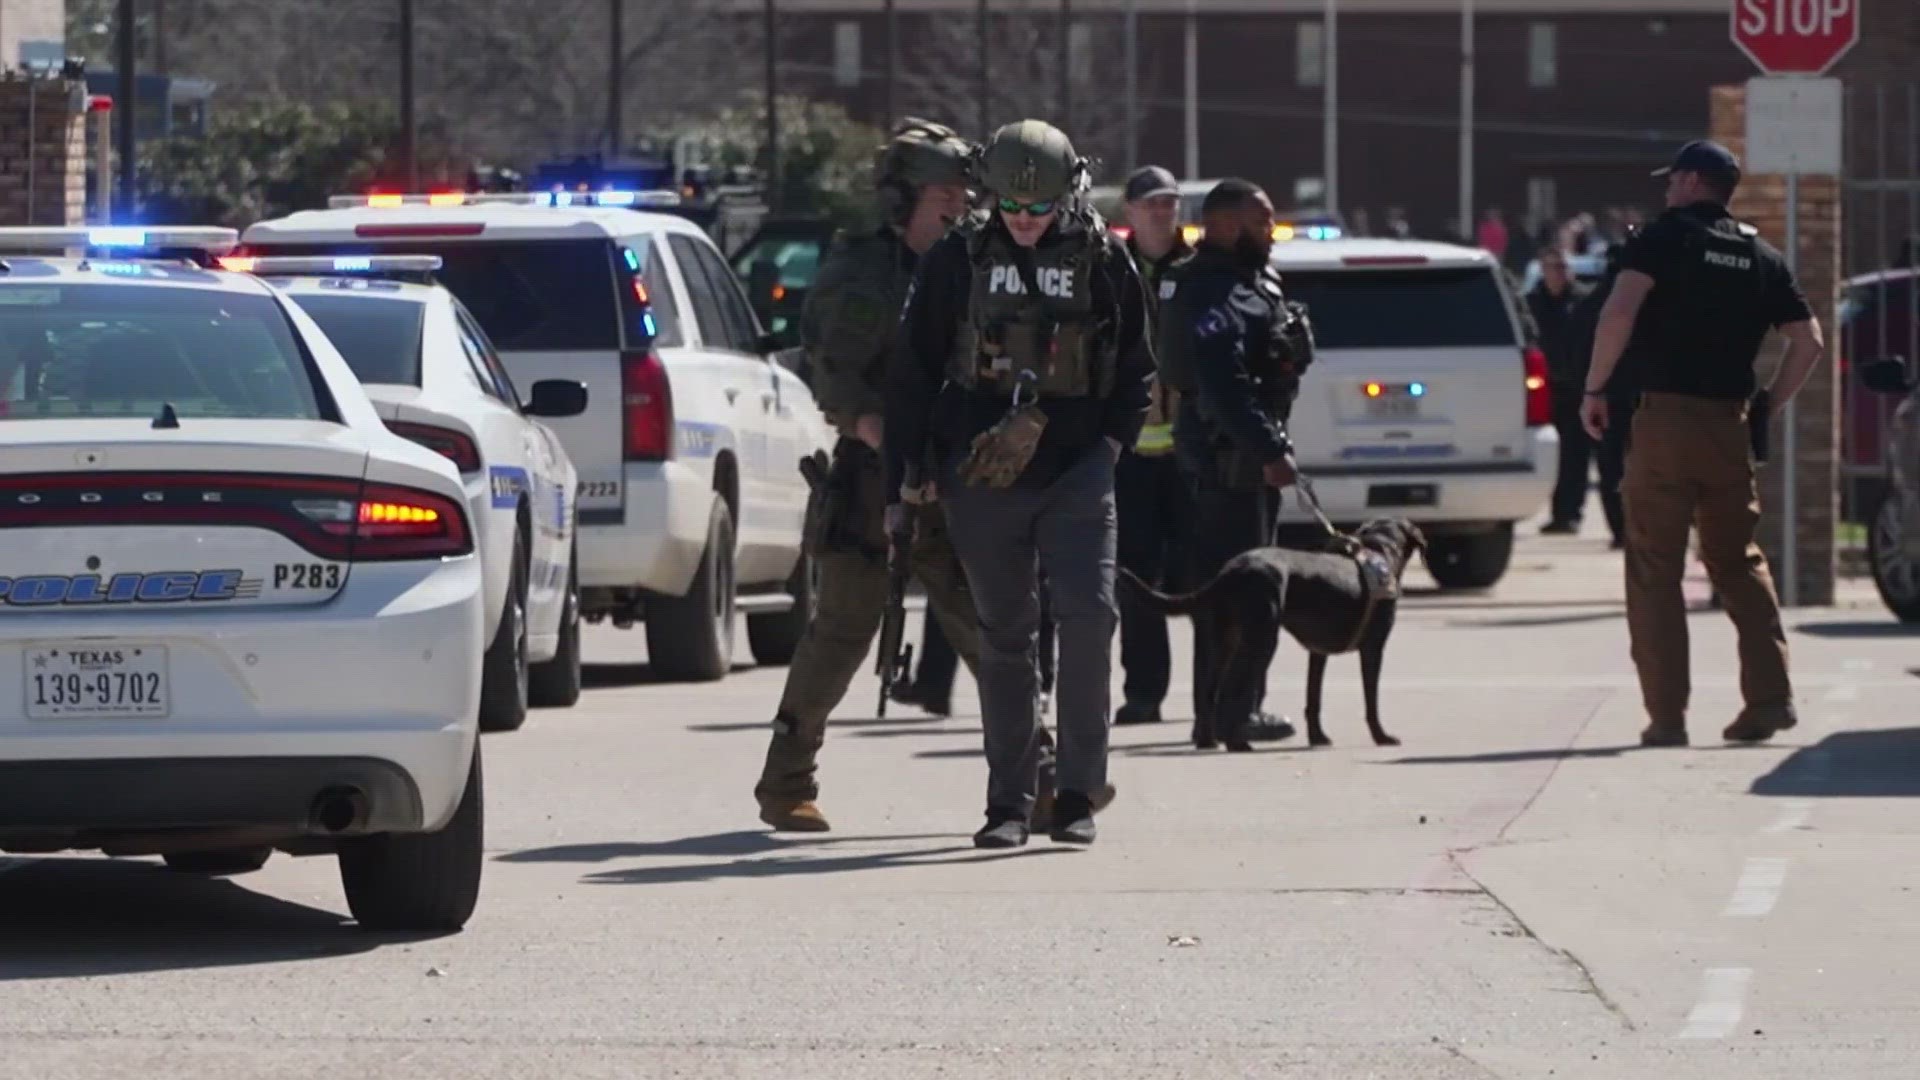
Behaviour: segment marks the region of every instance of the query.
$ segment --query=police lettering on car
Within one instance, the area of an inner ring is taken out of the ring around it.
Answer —
[[[1789,346],[1761,409],[1778,410],[1797,393],[1824,352],[1820,327],[1780,253],[1726,209],[1742,175],[1735,156],[1714,142],[1689,142],[1657,176],[1666,178],[1666,211],[1625,246],[1618,275],[1599,317],[1581,414],[1589,434],[1600,439],[1612,421],[1607,389],[1618,371],[1638,389],[1621,489],[1626,535],[1626,591],[1631,648],[1650,722],[1641,739],[1648,746],[1686,745],[1689,688],[1688,632],[1682,587],[1689,529],[1698,528],[1701,559],[1738,633],[1744,708],[1722,734],[1730,741],[1757,742],[1796,725],[1786,641],[1768,565],[1754,538],[1760,512],[1749,426],[1756,391],[1755,360],[1768,329],[1780,330]]]

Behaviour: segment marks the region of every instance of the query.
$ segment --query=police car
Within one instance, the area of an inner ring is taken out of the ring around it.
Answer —
[[[586,384],[591,398],[583,414],[549,421],[580,475],[577,506],[580,608],[588,622],[644,623],[653,672],[674,679],[720,679],[731,669],[736,613],[746,613],[751,653],[763,664],[789,660],[811,611],[813,574],[803,535],[810,492],[797,463],[835,440],[810,391],[795,372],[774,361],[779,345],[763,332],[741,284],[706,233],[682,216],[646,209],[678,198],[675,192],[595,192],[338,196],[329,207],[256,223],[245,231],[243,256],[425,254],[443,258],[436,276],[473,314],[515,382],[565,378]]]
[[[259,868],[276,848],[296,854],[337,853],[348,905],[364,928],[451,929],[463,925],[475,905],[482,865],[482,769],[477,724],[486,611],[475,524],[457,468],[443,456],[390,431],[342,356],[303,309],[256,278],[161,253],[215,254],[238,239],[232,229],[0,229],[0,701],[0,846],[11,852],[99,849],[111,855],[160,855],[180,871],[233,872]]]
[[[1554,485],[1559,445],[1552,421],[1544,355],[1526,340],[1519,300],[1494,256],[1478,248],[1394,239],[1340,239],[1275,245],[1271,255],[1289,297],[1308,306],[1316,341],[1316,361],[1305,373],[1289,426],[1300,465],[1334,523],[1348,525],[1379,516],[1403,516],[1418,523],[1428,538],[1427,567],[1442,588],[1486,588],[1501,579],[1511,558],[1514,524],[1541,511]],[[1287,499],[1282,524],[1310,528],[1315,520],[1298,499]]]
[[[438,256],[223,257],[221,267],[260,275],[281,289],[318,323],[355,372],[389,428],[449,458],[462,473],[485,572],[488,618],[480,723],[482,731],[515,730],[524,723],[528,706],[567,707],[578,701],[581,672],[578,589],[573,563],[576,472],[558,438],[538,419],[577,416],[589,403],[586,388],[573,380],[542,380],[532,383],[524,400],[486,335],[462,304],[444,288],[425,279],[442,265]]]

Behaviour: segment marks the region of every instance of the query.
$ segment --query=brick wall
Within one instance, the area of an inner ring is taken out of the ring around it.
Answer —
[[[86,122],[84,86],[57,78],[27,77],[10,71],[0,77],[0,226],[84,224],[86,185]]]
[[[1795,401],[1797,521],[1787,523],[1784,504],[1784,424],[1772,434],[1773,462],[1760,471],[1759,482],[1763,511],[1760,535],[1784,603],[1787,598],[1783,540],[1787,526],[1795,529],[1799,575],[1798,604],[1805,606],[1832,604],[1837,576],[1835,529],[1839,513],[1839,421],[1840,385],[1837,367],[1830,358],[1817,367]],[[1799,181],[1798,235],[1798,279],[1832,345],[1841,261],[1842,213],[1838,182],[1833,177],[1802,177]],[[1757,225],[1766,239],[1786,251],[1786,178],[1750,174],[1739,188],[1731,208],[1736,215]],[[1744,86],[1720,86],[1710,91],[1712,137],[1744,158]],[[1771,334],[1757,366],[1763,383],[1774,375],[1783,344]]]

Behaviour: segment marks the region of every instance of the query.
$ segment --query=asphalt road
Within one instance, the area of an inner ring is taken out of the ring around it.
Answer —
[[[1695,614],[1695,748],[1644,752],[1618,593],[1618,558],[1593,537],[1526,539],[1508,579],[1488,597],[1434,597],[1418,571],[1386,661],[1384,720],[1404,746],[1373,748],[1361,720],[1357,660],[1338,660],[1329,673],[1329,750],[1289,744],[1247,756],[1196,752],[1185,743],[1186,695],[1177,688],[1166,725],[1116,731],[1113,772],[1120,793],[1092,850],[972,851],[985,780],[971,687],[945,722],[902,709],[875,723],[868,676],[841,709],[825,757],[826,802],[836,833],[776,839],[756,822],[750,792],[783,671],[743,667],[717,686],[651,682],[638,634],[594,631],[590,690],[575,710],[538,712],[521,733],[487,737],[490,858],[480,911],[462,934],[427,939],[368,935],[349,925],[332,860],[277,857],[262,872],[222,881],[171,874],[153,860],[13,859],[0,868],[0,1077],[256,1078],[366,1076],[435,1078],[1060,1076],[1448,1080],[1494,1077],[1909,1078],[1920,1055],[1920,980],[1905,973],[1919,898],[1920,642],[1852,588],[1851,606],[1789,615],[1803,724],[1766,748],[1723,748],[1717,736],[1739,701],[1730,627],[1716,611]],[[1289,644],[1273,669],[1271,701],[1297,715],[1305,659]]]

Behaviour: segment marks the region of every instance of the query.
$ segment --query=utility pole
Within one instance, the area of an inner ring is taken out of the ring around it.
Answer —
[[[768,200],[770,208],[778,209],[783,201],[784,179],[781,158],[776,98],[777,78],[776,0],[764,0],[766,130],[769,179]]]
[[[609,39],[610,43],[608,116],[609,154],[617,159],[621,153],[624,142],[623,132],[624,18],[625,0],[609,0]]]
[[[1461,47],[1461,73],[1459,171],[1459,219],[1463,242],[1471,243],[1474,232],[1472,211],[1474,190],[1474,113],[1475,63],[1474,0],[1462,0]]]
[[[400,178],[405,181],[405,191],[415,191],[419,188],[417,153],[417,129],[414,80],[415,42],[413,0],[400,0],[400,19],[399,28],[401,52],[400,74],[401,154]]]
[[[1060,97],[1059,116],[1059,127],[1066,131],[1072,131],[1071,82],[1071,0],[1060,0],[1058,49],[1059,53],[1059,93]]]
[[[1199,153],[1197,96],[1198,74],[1198,42],[1195,0],[1187,0],[1185,19],[1185,51],[1184,124],[1185,132],[1184,179],[1194,180],[1199,178]]]
[[[984,141],[989,134],[990,110],[990,92],[988,56],[989,50],[989,0],[977,0],[977,31],[979,54],[978,60],[979,94],[979,138]]]
[[[1125,56],[1126,167],[1129,172],[1139,167],[1140,150],[1139,143],[1138,50],[1138,0],[1127,0],[1124,22]]]
[[[885,34],[885,63],[883,85],[883,107],[884,127],[890,129],[897,119],[895,108],[895,89],[897,74],[897,26],[894,0],[884,0],[883,15]]]
[[[120,180],[118,222],[129,222],[133,220],[137,203],[136,192],[137,165],[135,129],[136,99],[135,0],[119,0],[117,16],[117,78],[119,90],[113,115],[117,125]],[[29,85],[29,94],[35,89]]]
[[[1338,213],[1340,208],[1339,187],[1338,66],[1337,28],[1338,12],[1338,0],[1325,0],[1323,78],[1324,82],[1323,176],[1325,207],[1331,213]]]

